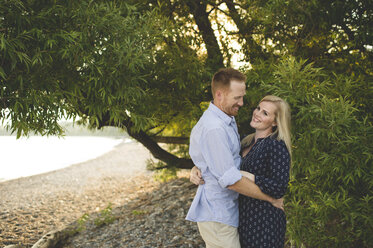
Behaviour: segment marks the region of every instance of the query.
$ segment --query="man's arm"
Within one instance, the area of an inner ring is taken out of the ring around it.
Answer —
[[[242,194],[245,195],[272,203],[276,207],[283,208],[281,201],[279,206],[276,205],[277,201],[271,197],[263,193],[254,183],[249,181],[249,179],[243,177],[240,172],[235,166],[232,152],[229,146],[229,138],[226,133],[222,128],[214,128],[205,133],[200,149],[211,173],[217,180],[218,183],[221,187],[230,189]],[[201,177],[201,174],[196,176]],[[249,191],[253,190],[253,192]]]
[[[253,198],[270,202],[272,205],[283,210],[284,210],[283,206],[283,198],[277,199],[271,197],[266,194],[263,193],[257,185],[246,177],[242,177],[241,179],[234,184],[227,187],[229,189],[237,192],[243,195]]]
[[[234,184],[227,187],[229,189],[237,192],[243,195],[257,199],[267,201],[271,203],[274,202],[275,199],[263,193],[260,189],[256,184],[245,177],[243,177],[238,181]]]
[[[229,189],[237,192],[244,195],[254,198],[270,202],[272,203],[275,199],[263,193],[257,185],[252,181],[246,177],[249,176],[249,174],[254,175],[252,174],[247,172],[241,172],[241,174],[247,173],[246,174],[246,176],[243,176],[241,179],[234,184],[227,187]],[[190,181],[193,183],[197,185],[204,184],[204,180],[203,180],[201,171],[197,168],[199,167],[194,166],[191,170],[190,177]]]
[[[241,180],[238,181],[234,184],[227,187],[229,189],[237,192],[243,195],[262,200],[270,202],[272,205],[283,210],[284,210],[283,205],[283,198],[277,199],[275,199],[263,193],[257,185],[246,177],[242,177]],[[204,184],[204,180],[202,178],[201,171],[195,166],[194,166],[191,171],[190,177],[190,181],[195,184],[197,185],[202,184]]]

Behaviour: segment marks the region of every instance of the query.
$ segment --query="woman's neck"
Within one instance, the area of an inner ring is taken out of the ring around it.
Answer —
[[[270,130],[256,130],[255,135],[255,141],[256,143],[257,139],[261,138],[265,138],[272,134],[272,131]]]

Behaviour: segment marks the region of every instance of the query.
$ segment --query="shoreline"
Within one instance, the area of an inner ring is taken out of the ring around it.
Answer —
[[[8,166],[0,170],[0,183],[12,180],[46,173],[66,168],[73,165],[83,163],[98,158],[115,149],[116,146],[132,142],[132,140],[127,138],[107,137],[100,136],[96,137],[90,136],[70,136],[61,138],[56,136],[48,137],[34,136],[22,140],[18,140],[11,136],[0,137],[0,147],[4,154],[0,162]]]
[[[148,150],[138,143],[121,143],[113,148],[113,150],[97,158],[56,170],[36,175],[9,180],[0,182],[0,225],[0,247],[12,244],[20,244],[27,247],[34,243],[49,231],[60,228],[78,219],[85,213],[96,212],[107,207],[110,201],[113,207],[121,206],[126,200],[127,196],[133,193],[133,189],[138,188],[143,184],[152,180],[152,172],[146,171],[146,160],[152,158]]]

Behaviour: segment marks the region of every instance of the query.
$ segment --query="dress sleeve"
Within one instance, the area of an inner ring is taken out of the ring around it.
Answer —
[[[284,142],[276,140],[269,140],[266,153],[267,152],[268,156],[266,162],[268,163],[267,167],[269,171],[265,176],[260,176],[262,175],[255,176],[255,184],[266,194],[277,199],[282,197],[286,192],[289,180],[290,164],[290,155]]]
[[[229,147],[228,137],[224,131],[220,128],[216,128],[208,131],[203,138],[204,140],[201,147],[204,158],[211,173],[216,177],[218,182],[221,187],[225,188],[235,183],[240,180],[242,176],[238,168],[235,167],[234,160],[231,149]]]

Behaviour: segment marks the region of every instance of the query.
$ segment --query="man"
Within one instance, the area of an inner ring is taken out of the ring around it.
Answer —
[[[200,184],[194,199],[187,215],[186,219],[197,223],[201,235],[206,244],[206,248],[235,248],[240,247],[239,237],[237,229],[238,225],[238,193],[243,194],[258,199],[268,201],[276,206],[281,208],[282,202],[262,193],[258,186],[247,178],[242,176],[239,170],[241,161],[240,152],[240,140],[234,116],[238,114],[239,108],[243,106],[243,98],[246,93],[245,75],[234,69],[228,68],[218,70],[213,77],[211,87],[212,88],[213,100],[191,132],[189,153],[194,163],[200,170],[203,176],[204,184]],[[195,178],[194,182],[197,183]]]

